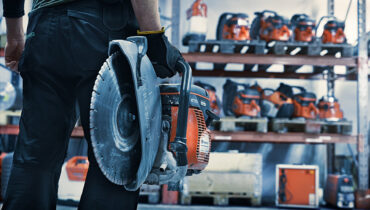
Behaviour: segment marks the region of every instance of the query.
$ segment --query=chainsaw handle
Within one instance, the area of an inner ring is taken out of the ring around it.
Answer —
[[[316,38],[317,36],[317,32],[319,28],[320,27],[322,22],[326,19],[328,21],[333,20],[337,21],[338,20],[335,16],[331,15],[326,15],[328,16],[324,16],[320,18],[316,27],[315,36]],[[324,34],[324,30],[323,28],[323,32]]]
[[[170,144],[172,150],[176,153],[176,157],[178,166],[186,166],[188,162],[187,159],[187,137],[186,139],[187,129],[188,114],[189,104],[190,93],[192,78],[192,71],[190,65],[186,62],[180,59],[176,65],[176,69],[182,72],[182,78],[180,90],[180,94],[179,103],[176,134],[174,141]]]
[[[266,14],[264,13],[269,13],[274,15],[275,16],[278,14],[274,11],[270,10],[264,10],[261,12],[255,12],[256,15],[259,15],[264,16]]]

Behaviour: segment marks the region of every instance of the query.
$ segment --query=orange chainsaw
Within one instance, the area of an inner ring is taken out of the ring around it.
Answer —
[[[273,41],[289,41],[290,37],[290,32],[287,21],[281,16],[276,13],[277,12],[267,10],[263,10],[265,11],[255,13],[256,17],[253,21],[251,26],[250,35],[252,39],[256,40],[260,39],[261,40],[265,40],[266,42]]]
[[[249,117],[259,117],[260,115],[261,109],[259,105],[260,101],[260,93],[256,90],[249,87],[249,85],[240,83],[234,82],[228,79],[223,87],[224,92],[223,93],[223,108],[225,116],[231,116],[242,117],[240,116]]]
[[[220,17],[218,22],[217,29],[217,35],[216,33],[217,40],[234,40],[239,41],[250,40],[250,36],[249,33],[250,29],[248,16],[247,14],[239,13],[236,14],[232,13],[223,13]]]
[[[317,107],[316,106],[316,96],[315,94],[311,92],[307,92],[303,87],[293,86],[293,88],[297,88],[301,91],[299,94],[295,94],[293,98],[294,111],[293,116],[293,117],[298,118],[312,119],[316,119],[319,113],[319,111]]]
[[[291,118],[293,115],[294,111],[294,107],[292,97],[293,99],[293,94],[292,87],[283,83],[280,83],[280,85],[276,90],[269,88],[262,89],[261,93],[262,103],[262,117],[279,118]]]
[[[220,115],[221,109],[220,110],[221,104],[221,103],[219,99],[216,94],[216,88],[213,86],[209,84],[198,81],[193,84],[196,85],[205,89],[208,93],[210,100],[210,105],[211,109],[216,115]]]
[[[317,26],[319,27],[324,20],[328,21],[325,23],[323,32],[321,37],[322,43],[342,44],[347,42],[346,37],[344,31],[345,27],[345,23],[338,20],[336,17],[332,16],[325,16],[320,19],[320,20]]]
[[[324,78],[326,78],[327,82],[327,95],[321,98],[318,103],[319,113],[320,120],[321,119],[323,119],[327,121],[336,121],[343,120],[343,112],[340,108],[340,106],[338,100],[335,96],[334,93],[335,78],[335,74],[332,69],[324,71]]]
[[[304,14],[296,14],[292,16],[290,23],[292,28],[293,34],[293,39],[294,41],[303,42],[310,42],[314,41],[315,35],[315,21],[309,18],[308,15]]]

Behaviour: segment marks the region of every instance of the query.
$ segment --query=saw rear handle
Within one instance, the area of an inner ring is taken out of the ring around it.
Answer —
[[[176,158],[178,166],[185,166],[188,164],[187,155],[187,146],[186,144],[187,140],[186,136],[187,132],[187,125],[188,117],[189,101],[191,85],[192,77],[192,71],[190,66],[186,61],[181,60],[177,62],[176,68],[182,72],[182,78],[180,90],[180,95],[178,113],[177,124],[176,135],[174,141],[170,143],[171,150],[176,153]]]

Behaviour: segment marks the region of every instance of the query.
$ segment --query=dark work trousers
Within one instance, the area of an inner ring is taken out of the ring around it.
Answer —
[[[80,115],[85,135],[89,145],[88,156],[90,164],[79,208],[83,210],[93,210],[136,209],[139,192],[126,191],[123,186],[116,185],[107,180],[98,166],[92,150],[89,131],[89,111],[91,92],[98,72],[107,57],[108,45],[111,39],[122,39],[135,32],[135,21],[130,4],[124,3],[114,6],[108,6],[95,0],[80,0],[54,7],[40,9],[30,13],[25,48],[19,67],[23,81],[23,110],[20,122],[20,133],[16,143],[12,170],[4,202],[3,209],[10,210],[45,210],[56,209],[58,183],[71,132],[76,122],[75,107],[77,101],[80,109]]]

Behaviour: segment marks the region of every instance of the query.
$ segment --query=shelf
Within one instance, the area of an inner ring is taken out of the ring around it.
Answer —
[[[211,137],[213,141],[218,142],[244,142],[267,143],[293,143],[316,144],[345,143],[350,144],[357,144],[357,137],[355,136],[335,134],[318,134],[296,133],[287,133],[281,134],[272,132],[264,133],[253,132],[251,131],[230,132],[212,131]],[[19,129],[18,125],[7,125],[5,126],[0,126],[0,134],[14,135],[18,135]],[[71,137],[74,138],[83,138],[84,135],[82,127],[76,127],[73,131]]]
[[[250,131],[228,132],[212,131],[211,137],[212,141],[219,142],[243,142],[266,143],[292,143],[315,144],[327,144],[336,143],[357,144],[357,138],[356,136],[336,134],[319,134],[297,133],[286,133],[282,134],[271,132],[265,133],[261,133]]]
[[[0,127],[0,135],[18,135],[19,131],[19,126],[17,125],[3,125],[1,126]],[[75,127],[73,131],[72,132],[71,137],[74,138],[82,138],[84,137],[84,133],[82,127]]]
[[[182,53],[187,62],[192,63],[202,62],[211,63],[217,63],[224,64],[228,63],[249,64],[271,64],[292,65],[303,66],[301,65],[324,66],[345,66],[351,68],[356,67],[357,63],[357,57],[336,58],[332,56],[317,56],[297,55],[293,56],[289,55],[270,55],[242,54],[208,53]],[[193,76],[204,77],[226,77],[259,78],[280,78],[301,79],[322,80],[323,78],[321,72],[304,73],[300,73],[292,71],[273,72],[265,71],[252,71],[213,69],[199,69],[193,68]],[[352,71],[348,74],[338,74],[338,80],[344,80],[357,81],[357,71]],[[370,79],[370,73],[369,75],[369,81]]]
[[[336,58],[332,56],[315,56],[297,55],[293,56],[289,55],[268,55],[246,54],[236,54],[214,53],[183,53],[183,56],[187,62],[192,63],[198,62],[221,63],[228,63],[251,64],[271,64],[294,65],[302,65],[325,66],[336,66],[338,65],[350,67],[357,67],[357,58],[355,57]]]
[[[305,73],[283,72],[261,72],[239,71],[231,71],[217,70],[219,69],[213,70],[205,70],[193,69],[193,76],[204,77],[229,77],[250,78],[281,78],[302,79],[316,79],[318,80],[323,79],[321,74],[313,73]],[[347,80],[356,80],[357,78],[351,74],[350,76],[344,77],[343,78]],[[337,75],[339,76],[338,80],[341,80],[341,75]]]

